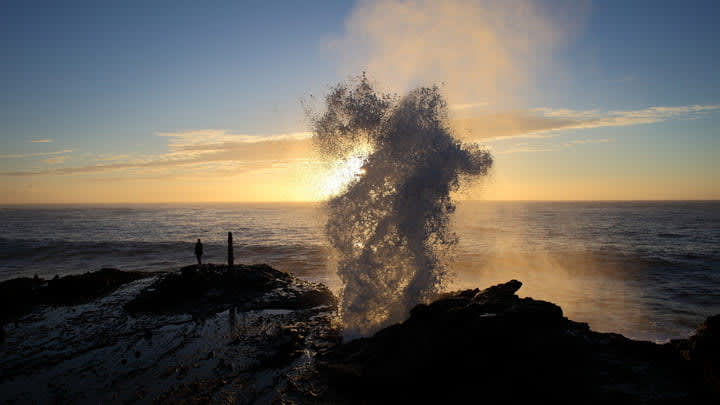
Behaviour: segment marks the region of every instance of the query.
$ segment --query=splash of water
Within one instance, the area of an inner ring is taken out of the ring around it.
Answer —
[[[440,289],[448,275],[443,259],[458,239],[449,229],[450,216],[456,208],[449,194],[458,189],[463,178],[487,174],[493,162],[490,153],[475,144],[463,144],[453,137],[447,125],[447,105],[437,87],[420,87],[401,97],[381,93],[375,90],[364,76],[338,85],[326,97],[326,112],[312,119],[315,145],[326,160],[347,160],[358,149],[365,150],[362,175],[355,176],[342,192],[327,200],[328,220],[325,230],[337,257],[337,272],[344,285],[342,293],[342,313],[346,336],[361,336],[370,334],[382,327],[403,320],[414,305],[430,300]]]

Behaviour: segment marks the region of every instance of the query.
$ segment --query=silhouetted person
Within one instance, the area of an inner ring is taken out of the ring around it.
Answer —
[[[233,244],[232,232],[228,232],[228,267],[230,268],[232,267],[234,263]]]
[[[196,244],[195,245],[195,253],[199,265],[202,264],[203,246],[200,240],[201,239],[198,239]]]

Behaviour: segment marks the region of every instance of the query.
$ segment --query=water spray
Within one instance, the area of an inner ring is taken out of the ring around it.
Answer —
[[[375,90],[364,75],[356,80],[335,86],[326,97],[326,111],[312,119],[314,130],[314,143],[324,159],[334,161],[351,158],[354,151],[364,150],[361,175],[354,176],[342,192],[327,200],[328,220],[324,229],[337,256],[337,272],[344,286],[342,292],[342,313],[346,337],[364,336],[392,323],[402,321],[413,306],[433,298],[447,280],[448,272],[443,260],[458,238],[449,228],[451,215],[456,208],[449,194],[459,189],[463,179],[487,174],[493,162],[491,154],[478,145],[462,143],[453,137],[448,125],[446,102],[437,87],[420,87],[402,97],[381,93]]]

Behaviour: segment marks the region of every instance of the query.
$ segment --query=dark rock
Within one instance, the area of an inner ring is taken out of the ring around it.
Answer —
[[[167,274],[145,289],[136,297],[125,305],[125,309],[134,313],[189,313],[200,316],[212,314],[234,307],[246,310],[260,308],[306,309],[322,305],[336,306],[336,299],[327,287],[302,281],[289,274],[276,270],[265,264],[253,265],[234,265],[231,270],[228,266],[206,264],[184,267],[180,272]],[[273,290],[292,285],[296,286],[292,294],[274,296],[270,294]]]
[[[47,283],[47,287],[42,291],[47,303],[62,305],[68,305],[86,302],[109,293],[121,286],[130,282],[154,275],[150,273],[124,271],[110,268],[105,268],[95,272],[90,272],[79,275],[70,275],[51,280]]]
[[[268,343],[264,346],[261,361],[258,368],[267,368],[280,367],[284,365],[289,364],[291,360],[299,355],[299,351],[302,347],[303,343],[303,337],[299,335],[297,330],[290,327],[284,327],[278,329],[275,334],[267,339]]]
[[[154,275],[150,273],[122,271],[115,269],[105,268],[98,271],[85,273],[80,275],[56,276],[49,281],[36,276],[32,278],[24,277],[0,282],[0,325],[25,314],[38,305],[71,305],[84,303],[109,293],[121,286],[135,280]]]
[[[468,290],[444,295],[430,305],[420,305],[413,309],[408,320],[380,331],[370,338],[357,339],[330,349],[319,362],[322,376],[327,388],[321,403],[477,403],[607,403],[659,404],[678,403],[713,403],[710,394],[697,385],[689,363],[671,346],[630,340],[620,335],[592,332],[586,324],[568,320],[556,304],[515,296],[522,283],[513,281],[483,290]],[[689,345],[690,357],[699,356],[712,379],[717,377],[717,323],[712,317]]]
[[[307,403],[306,396],[313,392],[314,362],[317,352],[325,351],[340,339],[334,321],[336,301],[326,286],[303,281],[264,265],[244,266],[236,264],[231,271],[225,266],[192,266],[123,288],[107,299],[77,307],[77,313],[72,313],[70,308],[40,308],[30,317],[19,319],[17,327],[4,329],[15,335],[0,346],[0,404],[6,401],[46,403]],[[47,289],[50,281],[26,279],[19,282],[27,284],[26,291],[32,288]],[[123,304],[134,298],[131,309],[146,313],[140,315],[123,310]],[[49,377],[62,390],[45,386]],[[96,290],[100,292],[113,286],[100,283]],[[249,308],[252,312],[238,313]],[[62,285],[54,281],[53,287]]]
[[[701,325],[698,328],[695,335],[689,338],[687,342],[687,355],[689,359],[693,364],[705,383],[714,393],[720,397],[720,314],[709,318]]]
[[[37,290],[41,289],[45,283],[44,279],[23,277],[0,282],[0,325],[4,324],[16,317],[20,316],[30,310],[32,306],[39,303],[37,298]]]

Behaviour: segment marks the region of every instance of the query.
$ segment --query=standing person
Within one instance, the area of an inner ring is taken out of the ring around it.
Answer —
[[[198,239],[196,244],[195,245],[195,254],[197,258],[198,264],[198,265],[202,264],[202,260],[201,260],[203,253],[203,246],[200,239]]]

